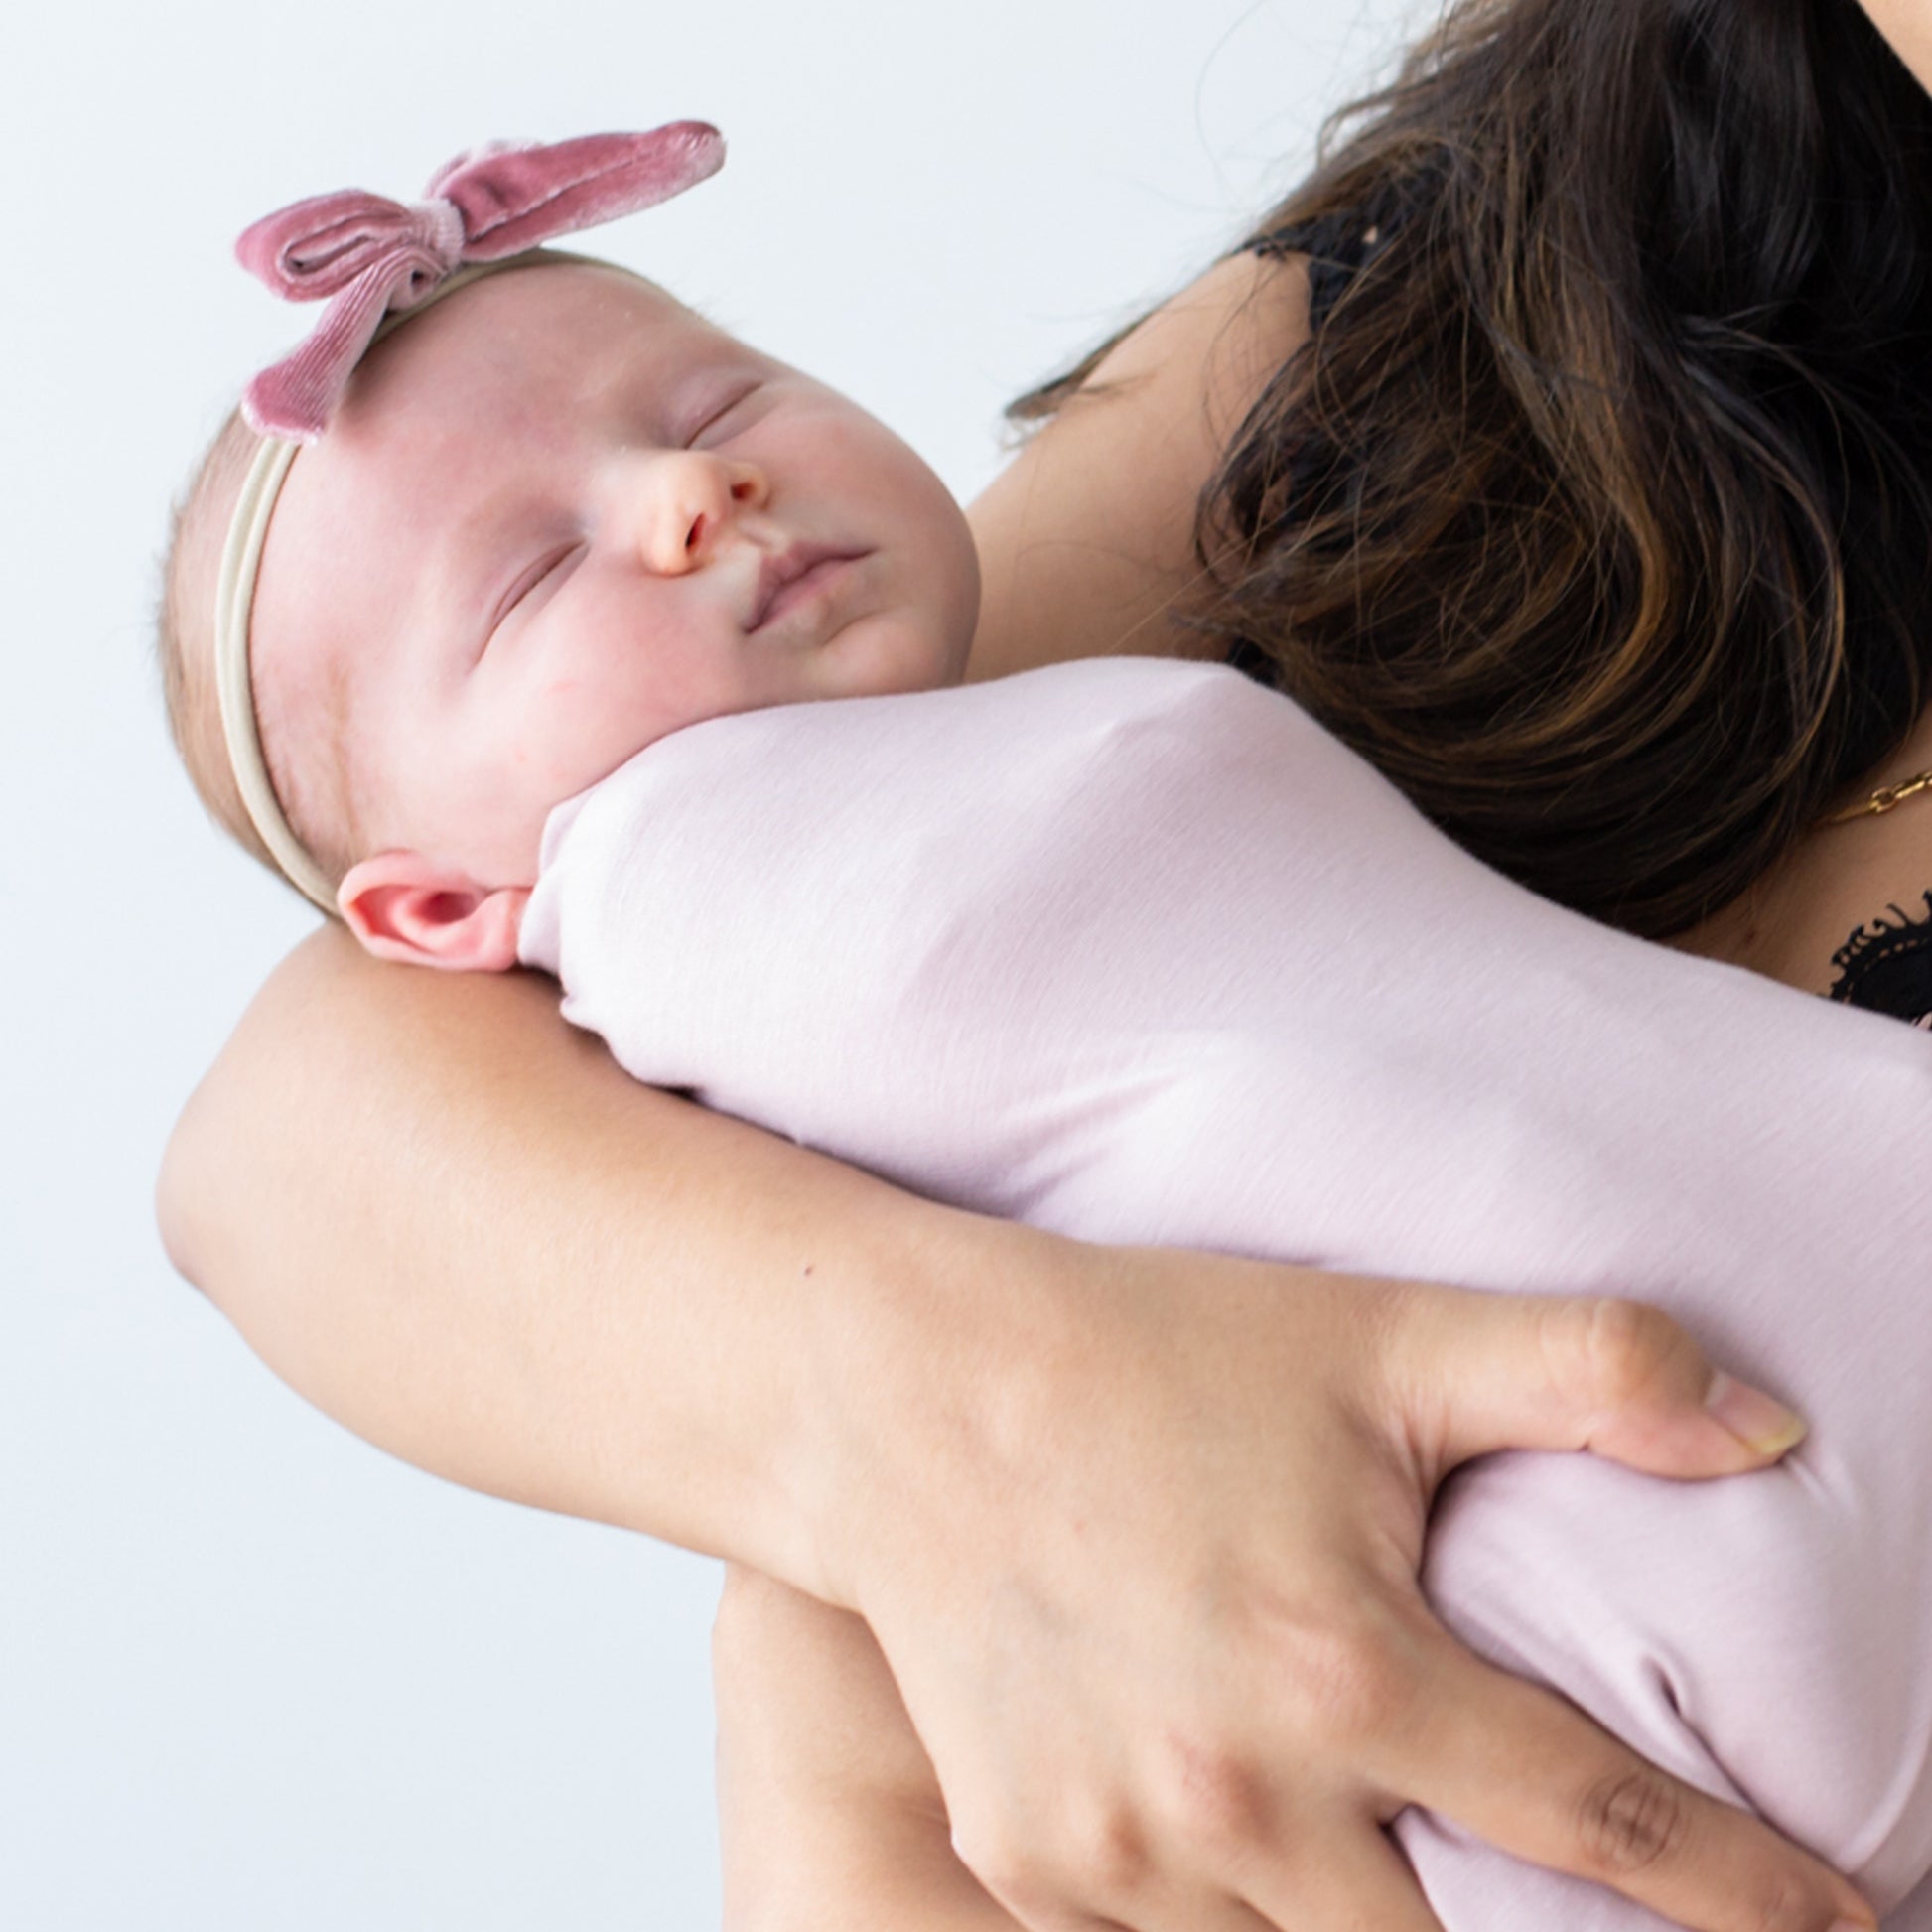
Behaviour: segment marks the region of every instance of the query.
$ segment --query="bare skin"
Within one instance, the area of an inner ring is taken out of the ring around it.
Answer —
[[[1923,0],[1861,0],[1863,9],[1922,86],[1932,87],[1932,8]]]
[[[1925,799],[1912,799],[1890,812],[1821,827],[1734,904],[1675,941],[1688,950],[1741,965],[1809,992],[1826,993],[1834,982],[1833,956],[1854,930],[1894,904],[1919,905],[1932,882],[1932,836]],[[1898,784],[1932,768],[1932,712],[1927,712],[1899,752],[1839,802],[1842,810],[1857,805],[1880,786]]]
[[[1513,1851],[1612,1884],[1688,1925],[1739,1932],[1871,1919],[1853,1888],[1756,1823],[1669,1781],[1561,1702],[1483,1667],[1436,1626],[1414,1584],[1429,1495],[1455,1462],[1500,1446],[1586,1448],[1673,1476],[1722,1475],[1768,1459],[1703,1409],[1712,1367],[1675,1323],[1627,1304],[1488,1297],[1165,1252],[1098,1250],[944,1210],[628,1080],[558,1019],[549,990],[516,977],[450,981],[374,965],[333,931],[302,946],[264,990],[176,1130],[159,1203],[170,1250],[290,1383],[372,1441],[468,1484],[629,1526],[730,1557],[867,1620],[917,1718],[966,1866],[1027,1924],[1424,1930],[1436,1922],[1378,1827],[1405,1803],[1430,1804]],[[969,675],[1111,651],[1175,649],[1162,613],[1192,576],[1191,505],[1222,438],[1306,315],[1301,273],[1245,259],[1221,266],[1133,336],[1103,373],[1112,397],[1078,401],[1021,455],[972,511],[986,589]],[[1603,1795],[1620,1789],[1672,1828],[1661,1844],[1619,1848]],[[1092,1546],[1068,1563],[1063,1524],[1092,1523]],[[1728,1420],[1757,1437],[1772,1419],[1746,1409]]]

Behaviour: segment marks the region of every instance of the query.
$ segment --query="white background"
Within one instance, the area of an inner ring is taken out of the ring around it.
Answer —
[[[460,1492],[380,1457],[282,1390],[164,1262],[149,1199],[166,1130],[253,989],[311,917],[207,828],[167,746],[148,638],[167,504],[247,373],[287,346],[302,324],[229,264],[229,239],[253,217],[297,197],[351,184],[409,199],[447,156],[487,136],[546,138],[692,116],[718,121],[733,144],[726,173],[679,203],[588,239],[882,414],[969,496],[997,468],[1000,404],[1202,265],[1306,167],[1319,114],[1388,67],[1399,0],[742,0],[737,5],[274,0],[14,10],[0,61],[0,180],[4,180],[4,697],[0,705],[0,999],[6,1027],[0,1166],[0,1921],[9,1931],[704,1927],[718,1923],[706,1645],[717,1572],[703,1560]]]

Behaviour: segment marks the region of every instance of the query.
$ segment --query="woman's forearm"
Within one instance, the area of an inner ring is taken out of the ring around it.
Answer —
[[[894,1384],[943,1346],[951,1287],[984,1345],[1003,1331],[967,1305],[1000,1284],[985,1254],[1048,1239],[933,1206],[781,1140],[633,1082],[558,1015],[555,988],[531,977],[442,976],[375,964],[332,928],[307,942],[272,976],[185,1112],[169,1149],[158,1199],[169,1252],[290,1385],[371,1442],[461,1483],[741,1559],[834,1601],[848,1596],[831,1533],[871,1448],[869,1413],[921,1413],[922,1394]],[[899,1314],[916,1309],[919,1333],[898,1332]]]

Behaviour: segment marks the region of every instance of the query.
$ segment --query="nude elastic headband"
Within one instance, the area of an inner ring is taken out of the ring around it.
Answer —
[[[247,473],[225,538],[214,603],[214,666],[224,740],[242,804],[264,844],[291,883],[326,912],[337,909],[331,883],[290,827],[269,776],[259,735],[249,667],[249,622],[259,566],[275,502],[299,448],[322,435],[362,355],[376,339],[456,288],[497,269],[526,264],[542,243],[664,202],[718,171],[724,156],[723,138],[708,124],[683,121],[647,133],[595,135],[548,146],[487,145],[459,157],[434,176],[421,203],[403,205],[357,190],[308,199],[254,223],[235,244],[240,262],[286,301],[328,300],[316,330],[292,355],[252,379],[243,395],[242,415],[262,439]]]

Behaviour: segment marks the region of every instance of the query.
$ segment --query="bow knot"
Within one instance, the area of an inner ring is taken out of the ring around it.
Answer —
[[[253,223],[238,239],[235,252],[242,265],[285,301],[311,301],[333,297],[362,276],[379,275],[391,280],[398,269],[426,258],[445,276],[461,263],[465,240],[462,210],[446,198],[405,205],[357,189],[305,200]]]
[[[669,199],[717,171],[723,160],[723,138],[708,124],[685,121],[642,134],[596,135],[547,146],[492,143],[460,156],[433,176],[424,201],[406,205],[356,189],[308,198],[253,223],[236,241],[239,262],[283,300],[328,302],[315,332],[291,356],[255,377],[243,394],[243,414],[257,432],[303,443],[320,436],[384,316],[428,302],[461,265],[501,262],[556,238]]]

